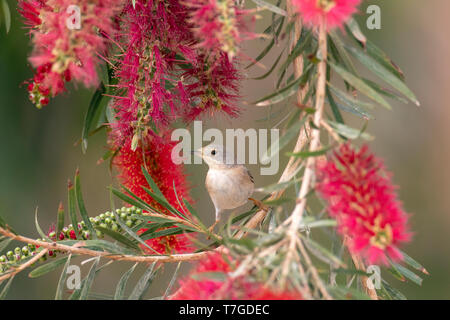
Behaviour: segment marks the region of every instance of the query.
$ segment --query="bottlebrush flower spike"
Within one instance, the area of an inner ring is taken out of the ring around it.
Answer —
[[[345,22],[357,11],[357,7],[361,1],[359,0],[293,0],[293,3],[301,17],[304,23],[312,27],[318,27],[322,22],[322,18],[325,18],[328,30],[338,27],[342,27]]]
[[[336,161],[328,160],[318,164],[318,181],[317,189],[321,195],[328,203],[328,210],[331,216],[337,219],[339,232],[349,238],[349,250],[354,253],[362,254],[370,264],[379,263],[388,264],[388,257],[395,261],[402,260],[402,256],[397,247],[402,243],[409,241],[410,235],[407,226],[408,216],[403,210],[396,197],[395,187],[391,184],[391,175],[386,172],[382,161],[370,153],[367,146],[363,146],[359,151],[355,151],[349,144],[343,144],[334,155]]]
[[[180,281],[180,288],[169,298],[172,300],[301,300],[302,296],[299,293],[291,291],[286,291],[278,292],[266,287],[262,284],[248,280],[244,277],[231,278],[228,274],[237,268],[237,265],[230,256],[225,256],[220,253],[211,253],[198,263],[196,267],[187,279]],[[222,273],[224,275],[215,279],[211,278],[211,273],[218,275]]]
[[[197,45],[213,56],[215,52],[222,51],[226,53],[231,61],[237,53],[239,49],[239,44],[243,41],[255,38],[257,35],[247,31],[247,23],[245,20],[249,18],[253,20],[249,15],[250,11],[239,8],[234,0],[196,0],[186,2],[187,6],[193,9],[190,21],[194,26],[193,30],[196,38],[201,42]]]
[[[170,122],[180,119],[191,121],[202,113],[220,110],[232,115],[236,115],[236,108],[233,101],[237,94],[237,82],[240,77],[236,68],[222,51],[214,54],[215,58],[208,60],[205,51],[201,49],[192,29],[192,25],[189,21],[191,9],[178,0],[168,0],[167,5],[163,2],[150,2],[137,0],[134,7],[130,3],[124,7],[119,42],[123,54],[117,56],[115,76],[118,80],[116,98],[113,104],[117,114],[117,122],[112,124],[118,144],[123,143],[119,140],[137,134],[151,122],[158,128],[165,128]]]
[[[113,161],[113,166],[117,169],[119,173],[118,177],[120,182],[138,197],[155,208],[168,215],[174,215],[163,207],[144,190],[143,187],[147,188],[151,190],[142,171],[142,166],[145,165],[149,173],[169,203],[175,208],[183,212],[187,212],[186,208],[181,207],[176,198],[189,200],[188,189],[186,179],[183,171],[182,166],[174,164],[171,158],[172,150],[176,143],[170,140],[170,134],[163,137],[148,134],[141,142],[134,152],[132,149],[132,137],[128,138],[118,152]],[[181,253],[191,251],[191,243],[183,233],[178,235],[166,236],[145,241],[154,249],[163,254],[176,252]],[[177,192],[177,196],[174,192],[174,184]],[[139,231],[144,232],[146,228]]]
[[[76,1],[80,16],[79,20],[80,24],[74,23],[78,21],[76,16],[78,12],[69,9],[75,4],[72,0],[24,0],[19,3],[19,11],[23,16],[30,27],[34,48],[29,60],[37,71],[28,88],[31,100],[39,107],[48,103],[48,97],[57,95],[64,90],[65,83],[73,79],[83,83],[88,87],[96,86],[98,80],[96,68],[100,60],[98,56],[107,50],[107,39],[104,35],[114,33],[114,25],[112,18],[119,10],[121,6],[121,0],[101,0],[93,2],[89,0]]]

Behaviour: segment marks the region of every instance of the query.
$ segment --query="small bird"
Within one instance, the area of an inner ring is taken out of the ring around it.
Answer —
[[[245,204],[250,197],[254,190],[254,180],[248,169],[243,164],[237,164],[234,158],[225,149],[222,145],[218,145],[214,143],[193,152],[208,164],[209,168],[206,178],[205,184],[209,194],[215,207],[215,223],[209,229],[211,232],[220,220],[223,212],[228,209],[233,209]]]

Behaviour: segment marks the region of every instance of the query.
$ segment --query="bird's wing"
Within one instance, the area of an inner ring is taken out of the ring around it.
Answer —
[[[247,173],[252,183],[254,183],[254,179],[250,171],[246,168]]]

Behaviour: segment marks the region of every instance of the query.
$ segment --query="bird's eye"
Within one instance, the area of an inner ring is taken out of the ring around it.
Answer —
[[[216,154],[216,150],[212,150],[211,152],[211,156],[212,154],[213,156]]]

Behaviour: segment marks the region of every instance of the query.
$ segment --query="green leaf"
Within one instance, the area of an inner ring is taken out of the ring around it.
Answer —
[[[50,242],[53,242],[48,237],[42,230],[38,222],[38,208],[36,208],[35,213],[35,225],[38,232],[41,237],[42,238]]]
[[[336,257],[335,255],[318,243],[312,240],[311,238],[302,236],[302,238],[306,241],[304,241],[306,246],[315,257],[330,264],[338,266],[344,266],[344,265],[340,258]]]
[[[58,239],[61,232],[64,227],[65,214],[62,203],[60,203],[58,208],[57,217],[57,224],[56,235],[57,239]]]
[[[382,286],[387,292],[394,300],[407,300],[407,298],[399,291],[391,286],[384,280],[382,280]]]
[[[427,275],[429,275],[428,271],[418,262],[404,252],[402,251],[400,251],[403,257],[405,263],[412,267],[413,268]]]
[[[265,78],[271,74],[278,64],[284,52],[284,48],[280,53],[278,57],[275,61],[272,66],[266,73],[262,75],[257,77],[251,78],[249,79],[256,80],[261,80]]]
[[[375,101],[386,108],[390,110],[393,108],[389,105],[384,98],[368,85],[362,80],[357,77],[340,66],[329,62],[331,66],[343,79],[362,93],[371,99]]]
[[[120,199],[129,204],[134,205],[134,206],[143,210],[151,211],[155,211],[155,209],[154,209],[141,200],[139,199],[135,199],[131,197],[112,187],[110,187],[110,191],[116,196]],[[126,192],[127,192],[134,196],[126,187],[122,186]]]
[[[261,163],[268,163],[271,159],[279,154],[279,151],[283,149],[293,138],[298,136],[298,132],[303,126],[305,122],[306,117],[303,117],[302,119],[296,122],[289,128],[286,131],[281,137],[273,142],[270,146],[264,153],[261,158]]]
[[[134,239],[140,243],[145,247],[154,252],[159,255],[159,253],[151,247],[144,241],[134,232],[125,224],[122,222],[116,211],[114,207],[114,203],[112,195],[113,193],[117,195],[115,191],[119,194],[121,193],[117,191],[110,187],[110,194],[111,208],[114,215],[116,219],[116,221],[123,230],[127,233]],[[139,207],[139,206],[140,205],[136,206]]]
[[[71,181],[69,179],[68,186],[68,195],[69,213],[69,217],[70,215],[72,225],[74,229],[76,238],[78,239],[79,237],[78,223],[77,219],[76,208],[76,197],[75,190]]]
[[[37,278],[50,272],[54,270],[65,263],[68,259],[68,257],[63,257],[56,260],[54,260],[46,264],[40,266],[31,271],[28,276],[31,278]]]
[[[339,108],[334,99],[330,91],[329,86],[327,86],[326,89],[326,93],[328,101],[329,104],[332,110],[335,120],[340,123],[344,123],[343,117],[342,116],[339,110]]]
[[[87,276],[86,279],[82,285],[80,294],[79,299],[80,300],[86,300],[87,298],[96,274],[98,263],[99,265],[100,257],[96,257],[98,258],[95,258],[93,263]]]
[[[266,193],[271,193],[275,191],[283,190],[294,184],[299,181],[301,180],[297,179],[294,179],[289,181],[272,184],[262,188],[262,192],[263,191]]]
[[[0,253],[9,245],[12,240],[11,238],[4,238],[0,239]]]
[[[290,53],[287,58],[285,62],[280,66],[279,73],[280,74],[289,67],[289,66],[294,60],[296,58],[302,54],[306,48],[310,45],[312,38],[312,32],[313,31],[309,30],[304,35],[299,38],[295,46]]]
[[[365,110],[368,108],[372,108],[373,106],[372,104],[360,101],[355,99],[346,93],[340,90],[328,83],[327,87],[332,93],[336,95],[337,98],[345,104],[339,104],[341,103],[334,102],[338,108],[344,111],[349,112],[359,117],[366,119],[373,119],[372,115]],[[331,105],[331,99],[328,96],[328,101]],[[331,98],[331,93],[330,96]]]
[[[0,300],[4,300],[5,299],[8,292],[10,288],[12,282],[14,278],[14,276],[12,276],[4,286],[2,290],[0,292]]]
[[[128,299],[131,300],[138,300],[142,299],[148,289],[148,288],[152,282],[157,272],[153,272],[156,263],[153,263],[145,272],[140,279],[134,288]]]
[[[368,79],[364,78],[363,77],[363,81],[370,86],[376,91],[381,94],[387,97],[401,102],[405,104],[409,103],[407,102],[409,101],[398,94],[397,94],[386,88],[381,87],[380,85]]]
[[[275,38],[273,38],[270,42],[261,52],[254,60],[254,61],[245,67],[244,69],[247,69],[251,67],[264,58],[272,48],[275,43]],[[281,22],[276,31],[275,30],[275,35],[277,38],[281,31],[282,27],[284,23],[284,17],[279,17],[274,23],[273,25],[268,27],[264,32],[266,34],[270,33],[279,23],[278,21],[280,21]]]
[[[87,212],[84,202],[81,190],[81,186],[79,170],[77,169],[75,176],[75,194],[77,201],[80,214],[86,225],[90,233],[91,237],[91,239],[96,239],[97,237],[96,233],[92,225]]]
[[[340,135],[348,139],[354,140],[355,139],[361,138],[365,140],[373,140],[373,136],[367,133],[362,132],[362,130],[355,129],[348,126],[344,124],[339,123],[328,120],[328,124]]]
[[[100,226],[96,226],[95,228],[105,234],[109,236],[115,240],[134,250],[139,250],[139,246],[134,242],[122,234],[118,232],[116,232],[108,228],[104,228]]]
[[[252,0],[257,6],[265,8],[274,13],[287,17],[287,12],[284,10],[274,5],[262,0]]]
[[[87,149],[88,143],[88,136],[90,131],[92,127],[93,121],[97,112],[99,109],[103,95],[107,91],[102,80],[99,85],[92,97],[87,111],[85,117],[82,132],[82,152],[85,153]]]
[[[84,240],[83,243],[83,247],[88,248],[99,251],[104,251],[113,254],[120,254],[131,255],[135,254],[135,251],[125,248],[115,243],[109,242],[111,241],[101,240]]]
[[[138,264],[139,263],[135,263],[131,268],[124,273],[117,284],[114,296],[114,300],[123,300],[124,298],[126,283],[127,285],[128,280]]]
[[[296,153],[290,152],[286,153],[287,155],[295,157],[307,158],[308,157],[314,157],[319,156],[325,154],[329,150],[332,148],[329,146],[322,149],[314,151],[306,151],[294,152]]]
[[[164,299],[169,295],[172,288],[175,283],[175,282],[177,278],[178,272],[180,268],[182,262],[180,261],[177,265],[177,266],[172,277],[170,282],[162,298],[162,300],[166,300]]]
[[[150,187],[152,192],[159,196],[160,198],[164,199],[165,202],[168,202],[167,201],[163,194],[160,190],[157,184],[156,184],[147,170],[143,165],[141,168],[141,169],[146,179],[146,180]]]
[[[141,235],[141,239],[143,240],[147,240],[164,236],[167,236],[179,234],[186,232],[190,232],[191,231],[187,231],[179,227],[172,227],[174,228],[170,228],[158,231],[149,234],[143,235]]]
[[[183,199],[183,202],[188,210],[197,220],[200,225],[200,226],[204,227],[204,224],[202,222],[198,213],[186,199]]]
[[[347,32],[349,32],[364,46],[366,45],[367,39],[363,33],[362,32],[356,20],[352,18],[351,18],[347,21],[346,26]]]
[[[392,263],[392,267],[393,265],[398,271],[401,274],[418,285],[420,286],[422,283],[423,279],[408,269],[399,264],[395,263]]]
[[[304,74],[283,88],[273,93],[268,95],[261,99],[255,102],[256,106],[268,106],[282,101],[286,99],[296,93],[300,84],[305,81],[309,73],[308,72],[312,65],[309,65],[304,72]]]
[[[413,92],[405,85],[405,83],[396,76],[389,70],[379,63],[373,58],[360,49],[354,47],[346,46],[347,50],[372,72],[387,83],[400,92],[410,100],[418,106],[420,106],[420,104]]]
[[[2,9],[4,17],[5,25],[6,29],[6,33],[10,33],[9,32],[11,25],[11,15],[10,11],[9,6],[6,0],[2,0]]]
[[[370,56],[371,56],[375,59],[386,68],[392,72],[394,74],[400,79],[404,81],[404,74],[396,64],[380,49],[372,42],[369,40],[367,40],[365,48]]]
[[[65,265],[61,273],[57,287],[57,289],[55,295],[55,300],[62,300],[63,296],[64,289],[66,284],[67,274],[67,270],[71,260],[72,255],[69,255],[67,258]]]

